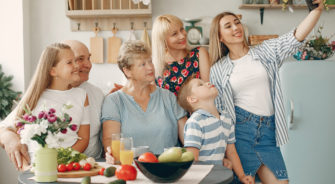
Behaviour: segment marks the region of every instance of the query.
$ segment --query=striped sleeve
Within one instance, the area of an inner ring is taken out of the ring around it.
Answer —
[[[194,147],[200,150],[202,143],[203,134],[201,130],[201,128],[198,123],[190,121],[187,121],[184,130],[184,147]],[[191,120],[190,118],[189,120]]]
[[[227,142],[227,144],[234,144],[236,142],[235,135],[235,124],[234,126],[233,122],[230,130],[229,135]]]
[[[210,80],[211,84],[215,85],[219,93],[215,99],[215,103],[217,108],[219,112],[223,112],[224,110],[223,89],[224,90],[221,86],[221,84],[219,80],[218,80],[220,77],[219,72],[219,65],[217,64],[213,66],[212,65],[210,72]]]
[[[297,40],[295,36],[294,35],[296,30],[295,29],[291,31],[279,37],[279,38],[267,40],[263,42],[264,43],[259,46],[259,48],[263,53],[267,53],[267,57],[275,57],[277,58],[272,58],[267,61],[276,61],[278,66],[280,67],[285,59],[294,53],[297,52],[298,48],[304,44],[304,41],[301,42]],[[274,55],[269,54],[274,52]]]

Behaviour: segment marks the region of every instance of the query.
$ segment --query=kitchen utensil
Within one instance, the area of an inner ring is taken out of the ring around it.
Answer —
[[[115,36],[117,31],[117,29],[115,26],[112,30],[113,34],[113,36],[109,38],[108,39],[108,53],[107,62],[110,63],[117,63],[117,59],[122,42],[121,39]]]
[[[145,27],[141,37],[141,41],[143,41],[150,50],[151,48],[151,44],[149,36],[147,31],[146,24],[145,22]]]
[[[102,37],[98,37],[98,33],[100,29],[99,29],[96,24],[95,30],[94,28],[95,37],[91,37],[90,40],[90,44],[91,58],[91,62],[96,63],[103,63],[103,39]]]

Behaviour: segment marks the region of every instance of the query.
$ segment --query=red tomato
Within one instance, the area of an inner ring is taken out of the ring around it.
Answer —
[[[116,170],[115,174],[118,179],[122,179],[127,181],[128,180],[135,180],[137,176],[137,172],[136,168],[131,165],[122,165]]]
[[[80,168],[80,164],[78,162],[74,162],[73,165],[73,170],[79,170]]]
[[[100,173],[98,174],[103,176],[104,174],[104,172],[105,168],[101,168],[99,172]]]
[[[66,165],[67,172],[68,171],[72,171],[73,169],[73,163],[70,163]]]
[[[87,171],[91,170],[91,164],[87,163],[83,166],[83,169]]]
[[[65,164],[62,164],[58,165],[58,172],[65,172],[67,169]]]
[[[142,162],[146,162],[157,163],[158,161],[157,157],[152,153],[151,152],[147,152],[142,154],[141,154],[138,159],[138,160]]]

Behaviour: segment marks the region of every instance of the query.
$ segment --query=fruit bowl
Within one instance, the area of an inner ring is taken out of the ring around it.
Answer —
[[[174,162],[154,163],[144,162],[138,161],[138,157],[137,156],[134,160],[137,167],[147,178],[154,182],[163,183],[169,183],[174,182],[180,179],[187,172],[191,165],[192,165],[193,161],[181,162]]]

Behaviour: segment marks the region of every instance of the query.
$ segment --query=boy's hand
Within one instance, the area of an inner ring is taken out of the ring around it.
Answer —
[[[242,183],[247,184],[254,184],[254,180],[252,176],[248,175],[247,176],[246,175],[242,176],[241,178],[239,178]]]
[[[232,170],[232,166],[233,166],[231,161],[229,159],[225,158],[223,160],[223,166],[228,168],[228,169]]]

